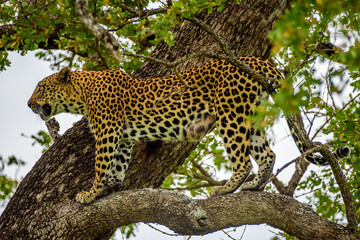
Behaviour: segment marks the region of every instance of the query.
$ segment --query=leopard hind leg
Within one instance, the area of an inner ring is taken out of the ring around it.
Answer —
[[[220,132],[222,136],[227,154],[233,169],[233,173],[230,179],[226,182],[224,186],[216,186],[211,190],[210,195],[221,195],[234,192],[242,185],[248,176],[252,168],[252,164],[250,160],[249,154],[250,142],[250,136],[251,126],[248,121],[228,122],[226,123],[225,118],[223,121],[219,120],[217,122]],[[225,125],[233,126],[228,129]]]
[[[254,178],[250,182],[245,182],[242,186],[242,190],[262,190],[265,186],[266,183],[270,177],[272,172],[275,160],[275,154],[270,148],[265,135],[261,130],[252,129],[251,132],[250,153],[258,165],[259,167],[258,171]]]

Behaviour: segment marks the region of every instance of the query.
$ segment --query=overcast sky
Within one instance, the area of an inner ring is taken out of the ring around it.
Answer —
[[[32,52],[24,56],[14,53],[10,53],[11,66],[5,71],[0,73],[0,153],[5,159],[12,154],[26,162],[26,166],[21,168],[17,175],[19,179],[23,178],[31,169],[35,163],[41,156],[41,147],[37,146],[32,146],[33,141],[28,138],[22,137],[21,134],[29,136],[36,133],[40,130],[46,130],[44,122],[27,107],[27,102],[36,86],[39,81],[48,75],[54,73],[49,67],[49,63],[38,60]],[[297,157],[299,153],[293,141],[288,137],[289,131],[285,121],[281,121],[273,128],[276,133],[276,146],[271,146],[276,155],[275,171],[288,161]],[[270,239],[274,234],[270,232],[270,228],[262,226],[247,226],[244,235],[242,239],[246,240],[253,239]],[[146,226],[142,225],[135,239],[187,239],[183,237],[175,237],[167,236],[153,230]],[[60,124],[62,133],[81,117],[69,114],[61,114],[56,117]],[[202,237],[193,237],[190,239],[229,239],[222,232]],[[284,181],[290,177],[293,172],[293,168],[280,174],[280,179]],[[229,233],[233,237],[239,239],[243,233],[244,227],[239,227],[235,233]],[[6,173],[13,177],[15,173],[15,169],[7,168]]]

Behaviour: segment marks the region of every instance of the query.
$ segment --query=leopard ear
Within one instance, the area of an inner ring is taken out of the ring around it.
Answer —
[[[66,83],[70,82],[71,79],[70,74],[71,76],[71,69],[68,67],[63,67],[58,74],[57,78],[60,83]]]

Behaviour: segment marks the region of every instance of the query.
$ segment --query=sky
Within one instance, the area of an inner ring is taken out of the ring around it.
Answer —
[[[46,130],[45,123],[35,114],[28,108],[27,103],[37,83],[45,77],[55,72],[50,69],[48,62],[41,61],[35,57],[34,53],[29,53],[25,56],[15,53],[10,53],[11,67],[0,73],[0,155],[6,159],[9,155],[14,155],[26,162],[26,165],[19,170],[14,168],[9,168],[5,169],[5,173],[13,178],[16,174],[17,179],[21,180],[29,172],[41,155],[41,147],[36,145],[32,146],[33,140],[27,137],[22,136],[22,134],[29,136],[36,133],[40,130]],[[274,172],[281,167],[287,162],[300,155],[294,143],[289,136],[289,130],[283,118],[273,127],[273,132],[277,132],[275,137],[270,134],[277,144],[271,147],[276,154],[276,160]],[[243,235],[243,240],[256,239],[269,239],[274,236],[275,229],[264,225],[258,226],[247,226],[244,232],[244,226],[240,227],[234,232],[228,233],[233,237],[238,239]],[[176,237],[169,236],[154,230],[143,224],[141,224],[135,238],[130,239],[170,239],[179,240],[188,238],[184,236]],[[72,124],[82,117],[64,113],[55,117],[61,125],[60,133],[62,133],[72,126]],[[202,237],[191,237],[191,239],[229,239],[222,231]],[[290,166],[290,169],[283,172],[279,175],[280,180],[285,181],[290,178],[293,172],[294,168]],[[165,231],[170,232],[164,227],[157,225],[152,225]],[[255,162],[253,163],[255,171],[257,170]],[[0,213],[5,208],[0,206]],[[116,239],[122,239],[118,234]]]

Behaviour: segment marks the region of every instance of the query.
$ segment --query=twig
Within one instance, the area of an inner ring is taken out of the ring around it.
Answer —
[[[229,238],[232,240],[237,240],[231,236],[226,232],[222,229],[221,231]],[[245,224],[245,228],[246,230],[246,226]]]
[[[164,13],[169,9],[167,8],[161,8],[146,10],[141,10],[143,9],[137,10],[135,9],[130,7],[125,4],[120,2],[116,2],[117,5],[124,10],[129,12],[131,13],[123,18],[124,22],[117,26],[117,28],[107,30],[110,31],[117,31],[122,28],[128,24],[135,22],[138,22],[149,17],[149,16],[154,15],[160,13]]]
[[[310,191],[300,194],[295,196],[295,198],[298,198],[306,195],[317,191],[320,190],[322,190],[322,187],[321,187],[314,189]]]
[[[292,160],[284,165],[279,169],[277,171],[274,176],[278,176],[280,173],[281,172],[286,168],[292,164],[295,163],[298,158],[293,160]]]
[[[153,229],[163,234],[170,236],[182,236],[184,235],[174,234],[168,233],[159,229],[154,227],[147,223],[144,223],[144,224]]]
[[[247,226],[246,224],[243,231],[243,232],[240,238],[240,240],[242,239],[245,233]]]

